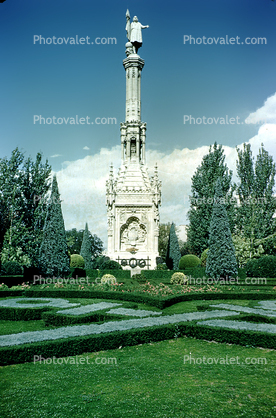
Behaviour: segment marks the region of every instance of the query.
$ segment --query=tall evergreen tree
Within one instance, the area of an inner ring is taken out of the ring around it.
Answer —
[[[43,234],[43,238],[39,253],[39,265],[44,275],[50,276],[61,277],[67,275],[70,271],[69,267],[70,261],[66,239],[63,216],[62,213],[60,196],[56,176],[53,176],[52,189],[50,198],[50,202],[48,206],[46,219]]]
[[[168,243],[167,250],[166,262],[167,266],[170,270],[178,270],[180,258],[181,258],[181,252],[180,252],[178,239],[175,230],[175,226],[173,222],[171,225]]]
[[[38,153],[34,162],[29,158],[25,161],[23,153],[16,148],[12,153],[10,159],[4,158],[0,159],[0,252],[5,241],[9,245],[4,249],[8,255],[10,253],[16,253],[19,249],[35,264],[42,238],[42,231],[46,214],[46,207],[45,198],[50,188],[50,184],[49,177],[52,170],[47,161],[42,164],[42,154]]]
[[[80,255],[84,258],[85,264],[85,269],[91,269],[93,268],[92,257],[92,252],[91,243],[89,235],[88,225],[86,222],[85,229],[83,235],[82,245],[81,246]]]
[[[263,239],[276,232],[276,225],[274,216],[276,208],[276,200],[274,196],[274,189],[276,168],[272,158],[264,148],[262,143],[255,165],[250,144],[243,144],[243,150],[237,149],[238,154],[237,167],[237,172],[239,179],[237,186],[237,192],[239,199],[239,203],[237,208],[236,229],[236,233],[245,238],[250,239],[252,248],[255,240]]]
[[[226,200],[221,185],[220,179],[218,178],[216,183],[214,201],[209,235],[207,259],[206,264],[206,273],[209,277],[216,278],[233,276],[237,274],[237,262],[235,254],[235,249],[233,243],[225,204]]]
[[[234,213],[235,215],[234,204],[235,200],[233,196],[234,188],[231,183],[232,181],[232,171],[229,171],[225,161],[225,156],[221,145],[214,143],[213,147],[210,146],[208,154],[204,156],[202,161],[192,178],[192,184],[191,188],[192,192],[190,208],[188,213],[189,223],[187,230],[187,241],[192,253],[196,254],[200,257],[203,251],[208,247],[209,231],[212,213],[215,189],[215,185],[218,178],[221,178],[221,185],[223,193],[227,201],[226,208],[229,219],[230,230],[233,231],[234,227]]]

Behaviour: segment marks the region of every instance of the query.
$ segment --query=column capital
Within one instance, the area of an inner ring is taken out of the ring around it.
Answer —
[[[139,57],[139,56],[135,54],[132,54],[123,60],[123,63],[125,69],[126,69],[130,67],[138,67],[141,71],[144,65],[145,61]]]

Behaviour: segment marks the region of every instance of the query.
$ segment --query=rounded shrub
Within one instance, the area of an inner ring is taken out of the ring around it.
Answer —
[[[201,262],[199,258],[195,255],[189,254],[181,257],[179,264],[179,268],[180,270],[184,270],[187,268],[193,268],[198,266]]]
[[[246,274],[248,277],[252,277],[275,278],[276,276],[276,256],[268,255],[263,256],[257,259],[250,259],[247,263],[245,267]]]
[[[207,259],[208,248],[204,250],[201,255],[201,266],[206,267],[206,263]]]
[[[114,276],[110,274],[106,274],[102,276],[101,280],[101,284],[116,284],[117,282],[115,276]]]
[[[172,284],[178,284],[183,285],[188,283],[188,279],[186,275],[184,273],[180,272],[175,272],[172,276],[170,282]]]
[[[155,270],[162,271],[168,270],[168,268],[166,264],[164,263],[159,263],[161,264],[157,264],[157,267],[156,265]]]
[[[85,263],[84,259],[81,255],[77,254],[72,254],[70,257],[70,267],[77,268],[79,268],[84,269]]]
[[[11,276],[18,275],[22,275],[23,273],[23,268],[18,262],[14,261],[8,261],[4,263],[3,262],[2,267],[1,274],[4,275]]]

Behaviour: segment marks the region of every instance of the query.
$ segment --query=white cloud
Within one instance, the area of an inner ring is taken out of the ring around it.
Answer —
[[[49,157],[51,158],[56,158],[62,156],[61,154],[55,154],[51,156]]]
[[[251,124],[262,123],[260,124],[269,123],[276,123],[276,92],[275,94],[267,98],[267,100],[265,101],[263,106],[256,111],[252,113],[246,118],[245,123]]]
[[[83,150],[89,150],[91,149],[87,146],[85,146],[84,145]]]
[[[67,161],[62,164],[67,167],[57,173],[58,184],[63,201],[62,206],[66,229],[76,228],[81,230],[88,221],[90,231],[97,234],[106,244],[107,240],[107,221],[105,201],[105,183],[109,174],[109,166],[113,162],[115,176],[120,165],[120,145],[110,149],[102,148],[100,152],[72,162]],[[201,163],[202,157],[208,153],[210,146],[203,146],[193,150],[187,148],[175,150],[168,155],[156,150],[149,150],[146,155],[149,174],[153,175],[155,163],[158,163],[159,178],[162,182],[162,204],[160,210],[160,222],[167,222],[174,221],[176,225],[187,224],[186,214],[189,208],[189,199],[191,184],[191,179],[196,169]],[[276,162],[276,124],[265,124],[260,127],[257,135],[250,139],[253,155],[257,156],[261,142]],[[224,146],[225,161],[234,174],[233,179],[236,180],[235,172],[237,155],[235,147]],[[237,148],[243,148],[241,143]]]

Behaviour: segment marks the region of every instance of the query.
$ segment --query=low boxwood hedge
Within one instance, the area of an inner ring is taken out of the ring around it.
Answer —
[[[0,319],[3,320],[20,321],[37,320],[41,320],[42,318],[42,314],[47,311],[52,310],[52,308],[48,307],[26,308],[20,308],[4,307],[0,307]]]
[[[55,358],[79,355],[88,352],[93,352],[105,350],[115,349],[121,346],[130,346],[175,338],[176,337],[185,336],[217,342],[260,347],[275,349],[276,345],[275,335],[262,332],[244,331],[236,329],[226,329],[219,327],[213,327],[201,325],[192,322],[187,324],[187,323],[170,324],[139,329],[134,329],[94,335],[74,337],[69,338],[23,345],[11,347],[0,347],[0,365],[4,365],[15,364],[34,361],[34,356],[40,356],[45,359],[56,357]]]
[[[98,322],[110,321],[120,319],[125,319],[125,316],[121,315],[114,315],[98,312],[94,312],[76,316],[62,314],[58,314],[52,311],[53,312],[43,312],[42,317],[46,326],[65,326],[77,324],[82,324],[95,322],[100,323]]]
[[[201,300],[199,301],[208,300],[213,300],[226,299],[241,300],[245,299],[252,300],[271,300],[276,299],[276,292],[272,293],[258,292],[259,293],[239,292],[203,293],[185,294],[165,297],[158,297],[146,294],[137,294],[129,292],[113,291],[90,291],[68,290],[59,289],[55,290],[37,290],[29,289],[24,291],[1,291],[0,296],[4,297],[13,296],[21,296],[34,298],[39,297],[63,298],[67,299],[72,298],[85,298],[108,299],[119,300],[145,304],[159,308],[161,310],[176,303],[186,301]]]

